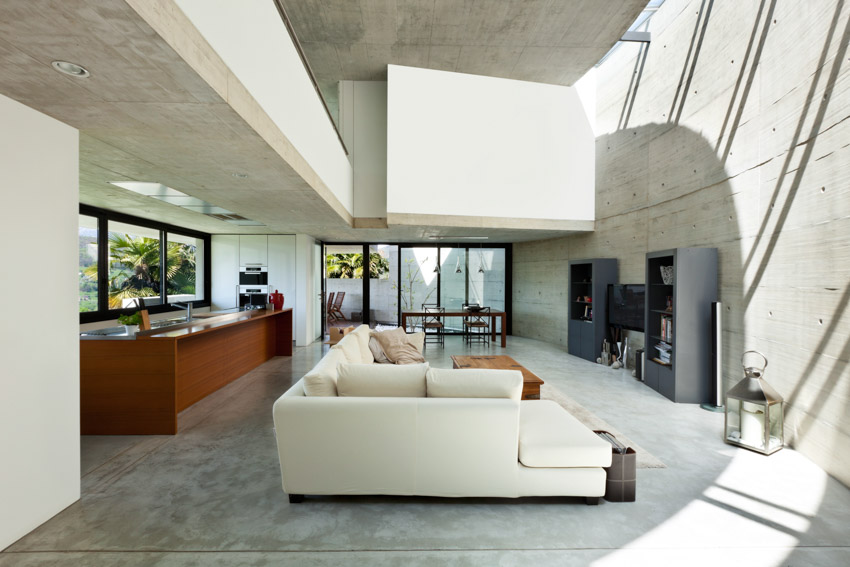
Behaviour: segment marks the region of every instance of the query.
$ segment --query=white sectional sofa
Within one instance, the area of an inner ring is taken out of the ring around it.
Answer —
[[[580,496],[595,504],[605,491],[606,467],[611,465],[611,446],[552,401],[520,401],[523,377],[519,371],[434,369],[425,364],[402,365],[370,364],[364,350],[350,344],[332,348],[317,366],[276,401],[273,412],[283,485],[292,502],[300,502],[304,495],[416,495],[450,497]],[[335,391],[325,395],[307,395],[304,382],[318,374],[335,381]],[[368,331],[358,330],[348,337],[368,343]],[[355,359],[340,360],[340,353]]]

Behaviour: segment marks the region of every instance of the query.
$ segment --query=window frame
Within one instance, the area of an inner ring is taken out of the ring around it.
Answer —
[[[122,315],[129,315],[135,312],[138,308],[108,309],[108,268],[109,260],[108,225],[109,221],[121,222],[159,231],[160,237],[160,265],[165,265],[164,256],[167,248],[168,234],[172,232],[185,236],[197,238],[204,241],[203,291],[205,299],[192,301],[193,307],[207,307],[211,305],[211,235],[183,227],[154,221],[87,205],[79,204],[79,214],[97,218],[98,229],[98,247],[97,254],[98,276],[97,284],[98,292],[98,305],[96,311],[80,312],[80,323],[90,323],[102,321],[113,320]],[[148,306],[149,313],[155,314],[182,310],[165,303],[167,296],[167,281],[161,283],[160,297],[163,304]]]

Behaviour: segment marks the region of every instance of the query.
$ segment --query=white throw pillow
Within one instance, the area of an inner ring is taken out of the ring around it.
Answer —
[[[337,344],[332,346],[330,350],[339,350],[343,352],[348,363],[358,364],[363,363],[359,342],[359,338],[352,333],[349,333],[342,338]]]
[[[430,368],[427,373],[426,379],[427,397],[459,398],[508,398],[520,401],[523,383],[522,373],[517,370],[475,369],[442,369]]]
[[[370,363],[374,362],[374,357],[369,345],[371,330],[369,326],[365,324],[362,324],[354,330],[353,335],[357,337],[361,353],[360,359],[362,363]]]
[[[303,381],[304,391],[306,396],[337,396],[338,364],[347,362],[343,351],[331,348],[327,354],[317,363],[313,369],[304,376]]]
[[[339,369],[339,377],[337,382],[338,396],[378,397],[425,397],[426,391],[425,376],[429,366],[426,362],[422,364],[394,365],[360,364],[340,364]]]

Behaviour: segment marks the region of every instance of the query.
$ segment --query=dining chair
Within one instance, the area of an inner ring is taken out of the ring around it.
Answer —
[[[483,307],[476,303],[463,303],[463,309],[466,313],[463,323],[465,337],[467,344],[477,341],[485,343],[489,346],[490,307]]]
[[[444,328],[443,315],[445,312],[445,307],[441,307],[434,303],[433,304],[423,303],[421,307],[425,314],[423,317],[423,329],[425,333],[425,338],[424,342],[426,346],[429,341],[437,343],[444,347]]]

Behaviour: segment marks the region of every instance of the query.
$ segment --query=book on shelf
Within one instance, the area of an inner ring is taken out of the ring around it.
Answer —
[[[672,316],[668,315],[661,315],[661,324],[660,335],[663,341],[670,342],[673,340],[673,327]]]

